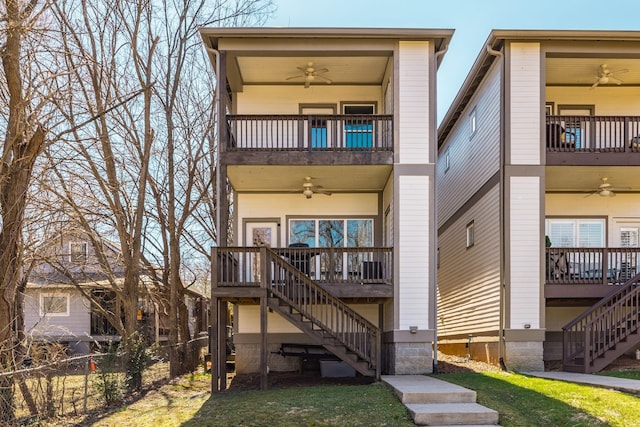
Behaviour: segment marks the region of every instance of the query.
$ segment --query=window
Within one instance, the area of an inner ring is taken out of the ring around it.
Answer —
[[[444,171],[446,174],[449,170],[450,168],[450,151],[449,147],[445,150],[444,155]]]
[[[476,133],[477,129],[477,121],[476,108],[474,107],[469,116],[470,130],[470,136],[472,136]]]
[[[474,221],[472,221],[466,225],[466,247],[469,248],[473,246],[475,241],[475,230]]]
[[[65,293],[62,294],[58,293],[42,293],[40,297],[40,315],[42,316],[46,315],[51,316],[69,316],[69,295]]]
[[[70,242],[69,246],[70,248],[69,253],[70,251],[70,262],[85,262],[87,258],[87,242]]]
[[[639,236],[640,228],[634,227],[620,227],[620,241],[621,247],[639,247]]]
[[[546,219],[546,233],[549,237],[553,247],[604,247],[605,243],[605,219]]]
[[[305,243],[312,247],[373,247],[373,220],[369,219],[309,219],[299,220],[290,220],[289,239],[289,244],[296,243]]]

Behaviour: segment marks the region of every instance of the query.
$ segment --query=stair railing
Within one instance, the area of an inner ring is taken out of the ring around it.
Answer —
[[[342,301],[325,290],[306,275],[269,248],[260,248],[261,256],[265,257],[266,270],[261,285],[268,288],[272,294],[297,311],[316,326],[321,328],[332,337],[361,358],[367,361],[374,369],[378,370],[380,366],[381,346],[381,330]]]
[[[585,373],[590,373],[594,360],[613,348],[619,343],[627,339],[630,334],[637,333],[640,322],[640,274],[637,274],[626,282],[620,287],[562,328],[563,334],[563,369],[567,369],[577,359],[583,359]]]

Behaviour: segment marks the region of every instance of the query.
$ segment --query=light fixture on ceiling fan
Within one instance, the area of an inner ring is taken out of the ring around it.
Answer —
[[[308,62],[306,67],[295,67],[303,73],[301,74],[286,78],[286,80],[292,80],[302,78],[304,78],[304,87],[306,88],[310,87],[311,83],[316,81],[318,79],[328,84],[332,84],[332,80],[322,75],[323,74],[329,71],[327,68],[321,68],[317,69],[313,67],[313,62]]]
[[[612,71],[608,68],[607,64],[601,64],[599,68],[595,83],[591,87],[592,90],[597,86],[610,83],[615,83],[616,85],[620,85],[624,82],[617,78],[616,75],[623,74],[629,71],[628,69],[621,69],[616,71]]]
[[[330,196],[333,193],[323,190],[323,186],[319,186],[312,183],[312,177],[306,176],[303,185],[303,195],[308,199],[312,198],[313,194],[322,194]]]
[[[588,197],[594,194],[597,194],[602,197],[616,197],[614,190],[625,190],[630,188],[624,187],[613,187],[608,181],[608,177],[601,178],[602,182],[597,188],[598,189],[587,191],[591,194],[586,195]]]

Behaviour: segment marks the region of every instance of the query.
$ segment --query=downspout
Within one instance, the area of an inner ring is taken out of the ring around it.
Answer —
[[[434,322],[433,328],[434,330],[433,359],[432,374],[438,374],[438,332],[437,299],[437,270],[438,260],[436,259],[435,267],[436,267],[434,275],[435,281],[433,288],[433,292]],[[437,198],[434,194],[434,215],[433,213],[435,227],[434,234],[434,245],[436,252],[436,257],[438,257],[437,247],[438,249],[437,216]],[[437,68],[437,60],[448,51],[448,44],[434,54]],[[437,187],[434,173],[434,193],[437,193],[436,189]],[[436,134],[436,146],[438,139]],[[437,157],[437,146],[435,151]]]
[[[504,331],[506,299],[505,292],[505,258],[506,234],[504,231],[505,209],[505,199],[504,195],[505,181],[505,169],[504,167],[506,158],[505,149],[505,110],[504,106],[505,102],[505,67],[504,56],[502,52],[492,48],[490,44],[487,44],[486,49],[488,54],[496,57],[500,59],[502,64],[501,80],[500,115],[500,206],[500,212],[499,216],[500,226],[500,292],[499,339],[499,361],[501,369],[506,371],[507,369],[504,359],[505,352]]]

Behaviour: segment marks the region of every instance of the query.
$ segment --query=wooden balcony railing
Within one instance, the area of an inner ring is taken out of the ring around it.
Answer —
[[[625,351],[623,343],[628,347],[632,347],[636,341],[629,340],[631,335],[636,336],[640,325],[640,275],[634,275],[613,293],[600,301],[578,317],[563,327],[563,370],[568,370],[586,373],[596,372],[603,368]],[[617,345],[621,347],[617,352],[607,355],[611,350],[616,350]]]
[[[545,281],[547,285],[619,285],[626,282],[640,271],[640,248],[546,248],[546,273]]]
[[[608,152],[617,153],[640,153],[640,116],[546,116],[546,142],[547,152],[565,152],[588,153],[593,152],[604,153]]]
[[[272,250],[311,279],[320,283],[369,284],[367,283],[393,284],[393,253],[391,248],[273,248]],[[216,249],[218,260],[217,287],[260,287],[260,263],[258,247],[228,247]]]
[[[393,151],[393,124],[392,115],[227,115],[229,140],[226,151],[248,150],[255,151],[267,150],[284,151]]]

